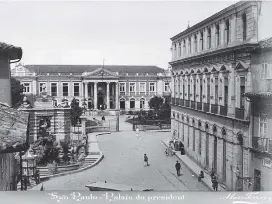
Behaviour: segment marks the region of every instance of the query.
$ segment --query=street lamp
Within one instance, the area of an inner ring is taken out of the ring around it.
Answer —
[[[21,158],[22,177],[24,177],[26,180],[23,181],[25,185],[25,189],[27,189],[27,183],[29,183],[29,179],[30,177],[34,177],[36,174],[36,169],[37,165],[36,160],[36,155],[33,155],[31,151],[30,152],[30,148]],[[22,179],[21,178],[21,183],[22,181]]]

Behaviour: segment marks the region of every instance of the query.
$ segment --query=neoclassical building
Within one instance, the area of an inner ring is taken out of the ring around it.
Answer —
[[[250,100],[245,96],[245,92],[251,92],[252,84],[255,83],[251,75],[251,66],[253,57],[261,42],[268,34],[264,28],[267,21],[266,15],[269,11],[270,2],[252,1],[241,1],[219,12],[176,35],[172,39],[172,60],[170,64],[172,68],[172,131],[176,130],[178,138],[183,142],[188,156],[206,171],[215,172],[221,185],[228,190],[252,190],[253,177],[251,167],[252,132],[250,124]]]
[[[23,65],[19,64],[12,70],[11,74],[22,82],[25,88],[24,93],[27,94],[39,95],[44,87],[48,95],[54,97],[54,102],[56,106],[66,99],[69,103],[74,98],[78,99],[81,105],[85,105],[87,109],[95,110],[100,109],[106,109],[113,112],[117,109],[130,110],[148,109],[148,102],[150,98],[156,95],[162,96],[166,96],[170,94],[169,90],[171,78],[170,72],[161,68],[154,66],[130,66],[116,65],[112,66],[90,65]]]

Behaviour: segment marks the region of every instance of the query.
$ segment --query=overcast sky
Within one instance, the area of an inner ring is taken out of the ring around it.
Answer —
[[[23,51],[23,57],[21,62],[25,64],[102,64],[103,58],[105,58],[105,65],[155,65],[166,69],[171,58],[170,48],[171,44],[170,38],[187,28],[189,20],[191,26],[238,1],[180,1],[176,2],[162,1],[120,1],[96,2],[92,1],[78,2],[58,2],[54,1],[42,2],[18,2],[0,2],[0,41],[22,47]]]

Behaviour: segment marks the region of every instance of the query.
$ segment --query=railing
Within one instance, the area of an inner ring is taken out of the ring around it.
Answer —
[[[204,112],[209,112],[210,110],[209,109],[209,105],[211,104],[207,103],[204,103]]]
[[[235,108],[235,118],[239,119],[244,120],[244,115],[245,109],[243,108]]]
[[[253,148],[262,152],[268,152],[269,149],[269,145],[271,148],[271,139],[269,142],[268,138],[254,137],[252,137],[252,146]],[[272,149],[270,149],[270,154],[272,150]]]
[[[197,110],[202,110],[202,102],[197,102]]]
[[[225,106],[220,106],[220,115],[225,116],[227,116],[227,105]]]
[[[211,104],[211,113],[218,114],[218,105],[216,104]]]
[[[195,109],[195,101],[191,101],[191,108]]]
[[[185,106],[188,107],[189,107],[189,100],[185,100]]]

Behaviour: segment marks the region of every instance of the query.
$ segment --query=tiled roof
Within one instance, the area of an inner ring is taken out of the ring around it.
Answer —
[[[28,119],[29,113],[17,110],[9,107],[1,103],[0,104],[0,153],[7,150],[8,149],[14,149],[20,145],[24,145],[27,141],[27,135]]]
[[[12,60],[18,60],[19,58],[19,61],[22,57],[22,49],[20,47],[16,47],[12,45],[1,42],[0,43],[0,52],[5,53],[7,52],[9,56],[9,59]]]
[[[96,70],[97,69],[102,67],[102,65],[25,65],[24,67],[28,69],[29,71],[39,73],[76,73],[91,72]],[[104,68],[112,72],[127,73],[161,73],[165,70],[156,66],[139,66],[113,65],[105,65]]]
[[[253,92],[248,92],[244,94],[246,97],[250,97],[263,98],[272,98],[272,93],[270,92],[261,92],[257,93]]]

